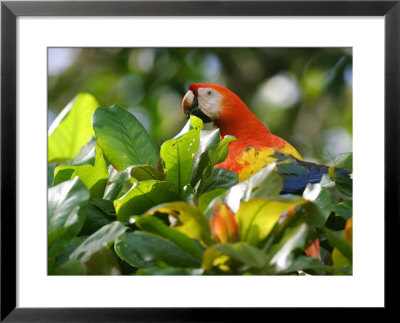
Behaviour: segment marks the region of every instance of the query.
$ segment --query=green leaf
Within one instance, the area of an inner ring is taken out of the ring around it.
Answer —
[[[203,194],[210,191],[214,190],[218,188],[226,188],[226,189],[230,188],[238,182],[238,175],[234,172],[228,170],[224,168],[214,168],[212,174],[209,178],[203,178],[198,189],[198,194]]]
[[[347,200],[349,201],[345,201],[331,206],[333,210],[337,215],[341,216],[347,220],[351,218],[352,216],[352,200]]]
[[[239,183],[231,187],[227,192],[226,197],[226,201],[232,210],[237,211],[239,207],[240,201],[247,201],[251,198],[273,198],[277,197],[282,189],[282,180],[280,176],[276,173],[275,169],[276,163],[273,162],[246,180]]]
[[[145,215],[151,215],[157,212],[167,214],[171,217],[175,219],[174,223],[172,225],[174,229],[194,239],[202,241],[206,244],[210,244],[213,243],[210,233],[210,228],[207,220],[204,215],[196,206],[190,205],[182,201],[173,202],[157,206],[149,210]]]
[[[61,164],[57,163],[50,163],[52,164],[48,164],[48,187],[50,187],[54,186],[54,170]]]
[[[90,192],[91,198],[102,198],[106,185],[108,177],[108,173],[106,164],[101,151],[99,147],[95,147],[95,152],[96,150],[94,165],[87,164],[78,166],[64,165],[59,166],[55,169],[54,174],[54,181],[55,185],[56,185],[66,180],[72,179],[78,176],[82,181],[88,188]]]
[[[296,258],[288,268],[280,273],[287,273],[296,272],[302,270],[306,270],[315,269],[322,270],[328,273],[339,275],[351,275],[352,271],[350,267],[346,266],[338,267],[334,267],[325,265],[316,259],[301,255]]]
[[[241,240],[250,244],[255,245],[267,237],[269,233],[283,212],[289,210],[289,209],[305,203],[305,200],[301,200],[293,202],[287,202],[258,199],[252,199],[246,202],[242,202],[236,215],[237,220],[241,231]]]
[[[55,270],[55,275],[85,275],[87,274],[87,270],[85,265],[81,262],[77,260],[73,259],[66,262]]]
[[[200,130],[200,141],[197,153],[194,159],[190,179],[190,183],[194,188],[200,180],[203,175],[207,177],[210,175],[211,169],[214,165],[211,163],[209,151],[212,147],[216,147],[220,141],[220,133],[219,129],[211,130]]]
[[[352,179],[347,176],[340,174],[335,168],[334,173],[334,179],[336,187],[340,193],[350,197],[352,196]]]
[[[203,270],[198,268],[193,269],[191,268],[184,268],[168,267],[164,268],[160,267],[149,267],[145,268],[142,268],[136,271],[134,275],[201,275],[203,272]]]
[[[149,180],[163,180],[164,178],[163,174],[162,174],[151,165],[135,165],[130,168],[130,176],[136,180],[138,181]]]
[[[163,162],[164,173],[167,181],[175,184],[180,190],[189,183],[190,176],[193,164],[199,145],[200,131],[203,125],[199,118],[192,116],[190,120],[191,130],[184,134],[183,136],[166,141],[161,147],[160,155]]]
[[[85,220],[87,204],[90,196],[88,190],[84,184],[76,177],[75,179],[67,181],[48,189],[48,239],[49,257],[57,256],[65,247],[70,240],[79,233]]]
[[[70,255],[70,259],[74,259],[78,260],[82,262],[86,262],[90,259],[91,255],[97,252],[103,247],[108,246],[118,237],[128,229],[120,221],[115,221],[105,226],[104,226],[97,231],[91,235]]]
[[[351,261],[352,261],[352,248],[351,246],[341,235],[342,232],[336,232],[331,230],[327,228],[323,228],[327,236],[329,242],[331,246],[336,247],[345,257]]]
[[[94,136],[89,139],[89,140],[81,149],[77,155],[72,159],[66,162],[66,164],[76,166],[83,165],[87,164],[94,165],[95,161],[96,153],[96,140]]]
[[[166,265],[174,267],[190,267],[195,268],[200,266],[200,262],[199,259],[186,252],[170,241],[161,237],[141,231],[135,231],[133,232],[128,232],[119,237],[115,244],[115,249],[118,256],[123,260],[127,262],[131,265],[138,268],[158,266],[165,267]]]
[[[228,143],[238,140],[234,137],[229,135],[226,135],[218,144],[214,149],[214,146],[211,150],[210,158],[213,165],[215,165],[223,162],[226,158],[228,154]]]
[[[62,264],[68,261],[71,253],[88,237],[86,236],[80,236],[82,235],[75,237],[69,241],[62,253],[58,256],[57,255],[56,260],[58,264]]]
[[[92,95],[84,93],[80,93],[66,106],[54,121],[50,127],[48,133],[48,159],[49,163],[56,162],[63,162],[76,156],[80,150],[88,141],[90,137],[94,135],[94,133],[90,122],[92,114],[99,105],[95,98]]]
[[[204,213],[209,205],[213,199],[219,196],[224,196],[226,191],[226,189],[222,188],[217,188],[217,189],[207,192],[201,195],[198,200],[198,206],[200,210],[200,211]]]
[[[335,159],[332,165],[338,168],[341,168],[351,173],[352,173],[352,160],[353,154],[351,153],[345,153],[338,155]]]
[[[102,227],[112,222],[112,217],[111,219],[110,215],[105,212],[95,204],[95,200],[90,200],[88,206],[87,210],[87,214],[82,230],[80,231],[80,235],[91,235]]]
[[[184,234],[167,226],[160,220],[153,216],[143,216],[139,217],[135,217],[135,224],[141,229],[145,231],[162,237],[169,240],[193,256],[199,259],[202,259],[202,248],[193,240]]]
[[[244,242],[234,243],[216,244],[211,247],[222,253],[228,255],[228,256],[237,260],[250,267],[254,267],[258,268],[262,267],[266,265],[268,261],[268,257],[260,250]]]
[[[158,149],[145,129],[133,115],[124,109],[116,105],[106,108],[99,108],[93,113],[92,122],[93,128],[97,139],[97,143],[101,148],[103,152],[112,165],[120,172],[131,165],[148,164],[157,167],[158,161]]]
[[[116,258],[109,248],[103,247],[92,255],[85,265],[90,275],[121,275],[121,270],[118,262]]]
[[[292,253],[297,250],[302,252],[305,249],[307,240],[307,224],[303,223],[293,228],[288,228],[287,232],[279,244],[273,247],[270,254],[274,254],[269,264],[275,265],[275,269],[278,273],[287,271],[293,264],[295,257]]]
[[[179,200],[179,198],[175,190],[175,187],[172,183],[160,181],[142,181],[134,184],[128,192],[119,199],[114,201],[114,205],[117,215],[118,220],[125,222],[129,220],[130,216],[139,215],[148,210],[156,205],[170,201]]]

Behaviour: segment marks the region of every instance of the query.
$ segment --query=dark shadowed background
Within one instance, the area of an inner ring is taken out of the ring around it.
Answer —
[[[237,94],[271,131],[289,141],[305,159],[322,163],[327,163],[340,153],[352,151],[352,48],[48,48],[48,96],[49,126],[57,115],[78,92],[86,92],[95,96],[103,107],[117,104],[133,113],[145,127],[158,145],[177,134],[186,121],[181,109],[181,101],[191,82],[213,83],[225,86]]]

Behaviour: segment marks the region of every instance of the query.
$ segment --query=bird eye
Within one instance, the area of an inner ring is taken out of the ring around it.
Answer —
[[[212,93],[209,89],[207,92],[207,95],[211,95]]]

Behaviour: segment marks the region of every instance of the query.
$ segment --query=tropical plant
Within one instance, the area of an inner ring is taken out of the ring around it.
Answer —
[[[228,152],[228,143],[236,139],[231,136],[221,137],[218,129],[204,131],[202,121],[193,115],[176,137],[164,142],[159,150],[145,129],[131,113],[116,105],[101,109],[95,98],[88,94],[79,94],[63,111],[50,128],[48,142],[48,271],[49,275],[110,275],[115,274],[158,275],[255,275],[352,274],[352,180],[331,168],[319,184],[309,184],[303,195],[281,195],[282,181],[274,162],[247,180],[239,183],[237,174],[214,166],[224,161]],[[352,153],[339,155],[332,165],[352,172]],[[305,252],[318,239],[320,246],[318,258],[308,256]]]

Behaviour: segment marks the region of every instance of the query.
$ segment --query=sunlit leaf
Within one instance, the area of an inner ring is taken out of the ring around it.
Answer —
[[[163,180],[164,176],[157,170],[151,165],[135,165],[130,168],[130,173],[131,177],[138,181],[147,180]]]
[[[327,236],[330,245],[336,248],[347,258],[351,261],[352,259],[352,248],[350,244],[341,236],[342,231],[338,233],[327,228],[323,228]]]
[[[140,217],[135,217],[135,224],[141,229],[145,231],[162,237],[169,240],[193,256],[197,258],[202,259],[202,249],[200,245],[186,235],[174,229],[167,226],[160,220],[153,216],[142,216]]]
[[[199,146],[200,132],[203,126],[202,121],[193,115],[188,122],[190,123],[190,130],[182,136],[164,142],[161,148],[160,154],[163,164],[164,171],[167,181],[176,184],[179,189],[180,190],[189,183],[192,166]]]
[[[167,214],[174,219],[174,223],[172,225],[175,230],[179,231],[192,238],[202,241],[206,244],[211,244],[212,240],[210,234],[210,228],[207,220],[204,215],[196,206],[190,205],[182,201],[178,201],[157,206],[149,210],[145,215],[151,215],[157,212]]]
[[[198,206],[200,210],[204,213],[207,208],[212,200],[217,197],[220,196],[224,196],[226,191],[226,189],[222,188],[217,188],[217,189],[210,191],[207,192],[201,195],[198,200]]]
[[[287,202],[258,199],[252,199],[246,202],[242,202],[236,215],[237,220],[241,231],[241,241],[247,242],[250,244],[255,245],[267,236],[283,212],[306,202],[305,200],[301,200],[293,202]]]
[[[217,146],[212,148],[211,151],[210,158],[213,165],[215,165],[223,162],[226,158],[228,154],[228,143],[238,140],[234,137],[229,135],[226,135],[218,144]]]
[[[233,211],[237,211],[239,207],[241,201],[247,201],[251,198],[269,198],[278,196],[282,188],[282,181],[279,175],[277,175],[274,169],[275,169],[276,163],[271,163],[260,171],[255,174],[246,180],[239,183],[230,188],[227,192],[226,197],[226,201]]]
[[[54,121],[50,127],[48,133],[48,159],[49,163],[54,162],[63,162],[76,156],[80,150],[88,141],[90,137],[94,135],[91,125],[91,118],[93,113],[99,104],[92,95],[84,93],[80,93],[66,106]]]
[[[158,161],[158,150],[155,144],[139,121],[130,113],[116,104],[108,108],[99,108],[93,113],[92,122],[93,128],[97,139],[97,143],[101,148],[103,152],[112,165],[120,172],[131,165],[148,164],[157,167]]]
[[[66,180],[72,179],[78,176],[83,183],[89,188],[90,194],[92,198],[102,198],[106,185],[108,177],[108,173],[106,163],[101,152],[100,148],[96,147],[95,150],[96,151],[94,165],[86,164],[77,166],[71,165],[61,165],[56,168],[54,172],[54,184],[56,185]]]
[[[352,164],[353,154],[351,153],[344,153],[337,156],[336,157],[332,165],[338,168],[341,168],[351,173],[352,173],[353,169]]]
[[[171,182],[155,181],[142,181],[134,184],[130,190],[125,195],[118,199],[114,200],[114,204],[118,220],[123,221],[128,221],[131,215],[140,215],[156,205],[167,202],[179,200],[179,196],[177,195],[175,186]]]
[[[276,246],[273,249],[270,253],[273,254],[270,264],[275,265],[276,271],[280,272],[285,271],[292,266],[294,259],[293,252],[297,250],[302,251],[306,248],[307,232],[307,225],[303,223],[296,227],[289,229],[280,243]]]
[[[209,151],[212,147],[216,147],[220,141],[220,134],[219,129],[215,129],[211,131],[209,130],[200,130],[200,141],[198,149],[195,157],[193,162],[192,169],[190,177],[190,182],[192,186],[196,186],[202,176],[209,176],[213,166],[210,159]]]
[[[103,247],[109,246],[114,240],[127,230],[127,227],[117,220],[113,222],[104,226],[97,231],[91,235],[70,255],[70,259],[75,259],[84,262],[88,261],[92,255],[98,251]]]
[[[216,244],[211,247],[222,253],[228,255],[228,256],[237,260],[248,266],[253,267],[259,268],[265,266],[269,260],[267,256],[260,250],[246,243],[242,242],[234,243]]]
[[[56,256],[61,252],[68,242],[71,239],[79,233],[85,220],[87,204],[90,196],[88,190],[84,184],[76,177],[75,179],[67,181],[48,189],[48,239],[49,257]]]

